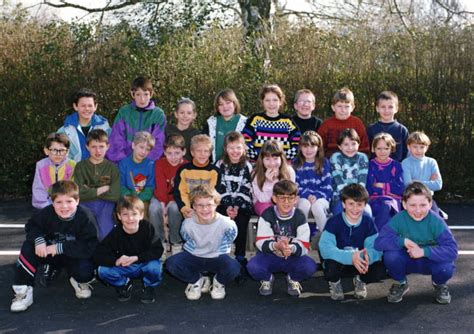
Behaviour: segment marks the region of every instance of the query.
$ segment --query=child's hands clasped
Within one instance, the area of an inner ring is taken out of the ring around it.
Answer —
[[[407,249],[407,252],[410,257],[415,259],[420,258],[424,256],[424,250],[417,244],[411,240],[407,238],[404,239],[404,244]]]
[[[358,271],[361,274],[365,274],[368,272],[369,264],[369,258],[368,253],[366,249],[363,249],[359,251],[355,251],[352,256],[352,262],[354,266]]]
[[[125,267],[130,265],[138,261],[138,257],[136,256],[131,256],[123,255],[117,259],[115,263],[116,266],[120,266]]]
[[[238,214],[238,206],[229,206],[228,208],[227,206],[226,212],[229,218],[234,219]]]
[[[286,258],[290,257],[292,252],[290,247],[288,238],[284,237],[280,237],[275,243],[274,247],[277,252],[283,257],[286,259]]]
[[[45,243],[43,243],[41,244],[35,245],[35,253],[38,257],[42,257],[43,258],[47,257],[48,253],[47,252],[47,247]]]

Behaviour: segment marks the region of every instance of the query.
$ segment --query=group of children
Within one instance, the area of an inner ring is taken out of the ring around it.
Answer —
[[[120,109],[111,129],[106,119],[96,114],[97,105],[95,93],[84,89],[77,93],[73,104],[74,112],[57,132],[48,136],[44,148],[47,157],[37,163],[33,187],[33,206],[39,210],[26,225],[27,238],[20,252],[13,287],[15,294],[10,310],[23,312],[32,304],[35,273],[39,269],[40,283],[46,286],[57,277],[61,267],[65,266],[78,299],[91,297],[90,282],[94,278],[115,287],[120,301],[130,300],[134,279],[142,279],[142,303],[155,301],[154,287],[160,285],[165,251],[171,249],[171,257],[166,258],[166,269],[174,276],[188,284],[184,293],[189,300],[199,299],[202,293],[210,292],[212,299],[225,298],[225,285],[246,272],[261,283],[260,295],[272,295],[274,273],[285,272],[289,295],[299,296],[302,289],[300,282],[316,273],[317,263],[309,256],[310,242],[316,235],[320,238],[317,246],[333,300],[344,299],[341,277],[353,276],[355,298],[367,297],[366,284],[384,278],[387,272],[395,281],[388,295],[388,302],[399,302],[408,290],[406,275],[414,272],[432,275],[437,302],[447,304],[451,298],[446,283],[453,274],[458,248],[432,197],[433,191],[441,189],[442,181],[436,160],[424,156],[431,142],[423,132],[409,133],[394,117],[398,109],[398,97],[392,92],[382,92],[375,103],[380,120],[366,129],[360,119],[352,115],[355,97],[347,87],[338,91],[331,102],[334,116],[324,122],[311,114],[315,108],[315,95],[306,88],[297,92],[294,100],[295,116],[281,114],[286,98],[278,85],[264,85],[260,95],[263,112],[248,118],[240,114],[240,103],[230,88],[219,92],[214,101],[215,114],[208,119],[202,133],[192,126],[197,115],[195,103],[186,97],[180,100],[174,113],[176,124],[167,124],[163,111],[154,104],[151,80],[139,76],[131,85],[132,102]],[[248,223],[254,212],[258,217],[256,244],[258,252],[250,261],[245,257]],[[316,224],[307,224],[311,213]],[[229,255],[235,242],[234,258]],[[369,150],[374,158],[368,159]]]

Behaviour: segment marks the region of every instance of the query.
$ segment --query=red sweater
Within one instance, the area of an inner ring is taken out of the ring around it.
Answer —
[[[324,121],[320,127],[317,132],[321,135],[323,141],[325,153],[325,157],[330,157],[334,152],[339,151],[337,144],[337,140],[341,132],[347,128],[353,128],[358,134],[360,138],[361,142],[359,147],[359,151],[368,154],[370,153],[368,138],[365,127],[361,120],[357,117],[351,115],[348,119],[344,120],[339,120],[334,116]]]
[[[155,161],[155,184],[154,195],[158,200],[166,205],[169,201],[175,201],[173,194],[174,183],[174,179],[177,171],[180,167],[188,162],[185,160],[180,164],[176,166],[172,166],[165,157]]]

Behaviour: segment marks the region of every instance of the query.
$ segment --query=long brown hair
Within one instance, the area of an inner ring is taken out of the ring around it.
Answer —
[[[288,165],[286,161],[286,157],[282,147],[281,143],[275,140],[270,140],[265,142],[261,149],[258,157],[256,161],[255,168],[252,175],[252,180],[257,179],[257,183],[258,187],[262,190],[266,178],[265,175],[266,169],[263,162],[263,159],[270,156],[275,157],[280,157],[281,162],[279,170],[278,179],[283,181],[283,179],[288,180],[290,179],[290,174],[288,170]]]
[[[322,175],[322,172],[324,164],[324,154],[323,141],[321,137],[317,132],[313,131],[307,131],[303,133],[300,139],[299,144],[297,156],[294,161],[294,165],[295,169],[303,166],[305,162],[305,158],[301,149],[303,145],[304,146],[317,146],[318,150],[315,157],[314,165],[314,169],[317,174]]]

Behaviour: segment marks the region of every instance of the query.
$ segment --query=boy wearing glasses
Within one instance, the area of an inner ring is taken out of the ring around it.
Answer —
[[[213,283],[209,290],[212,299],[222,299],[226,296],[225,285],[235,279],[240,273],[240,265],[238,261],[229,256],[232,244],[237,235],[237,226],[230,218],[216,212],[216,208],[220,202],[220,196],[215,189],[205,185],[199,185],[189,193],[190,204],[196,214],[184,220],[181,227],[181,234],[184,241],[183,251],[174,255],[167,259],[166,264],[167,270],[173,275],[182,281],[188,283],[185,293],[188,300],[198,300],[203,292],[207,292],[204,272],[214,273]]]
[[[274,185],[272,200],[275,205],[266,209],[258,220],[256,243],[258,251],[255,257],[250,260],[247,266],[250,276],[262,283],[259,289],[260,295],[267,296],[272,294],[275,277],[272,273],[279,272],[286,272],[287,289],[288,295],[297,296],[301,294],[302,288],[299,282],[312,276],[317,271],[317,263],[307,255],[309,250],[310,229],[305,216],[301,210],[295,207],[298,200],[298,186],[290,180],[281,180]]]
[[[50,194],[52,185],[61,180],[71,180],[76,163],[68,158],[68,153],[70,145],[70,142],[68,138],[65,134],[51,133],[47,137],[44,147],[44,152],[47,157],[37,162],[34,179],[32,187],[32,204],[34,208],[41,209],[53,203],[52,202]]]
[[[317,131],[322,123],[321,119],[311,115],[315,108],[315,97],[311,90],[307,89],[301,89],[296,92],[294,100],[294,108],[297,114],[293,116],[293,120],[298,127],[301,134],[307,131]]]

